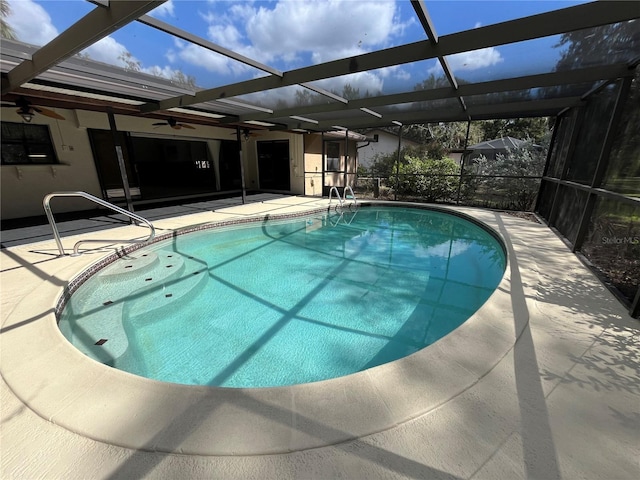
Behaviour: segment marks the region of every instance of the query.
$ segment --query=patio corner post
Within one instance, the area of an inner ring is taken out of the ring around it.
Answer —
[[[398,134],[398,148],[396,164],[396,179],[394,193],[394,201],[398,200],[397,199],[397,194],[399,186],[399,173],[401,154],[402,135],[403,125],[400,124]]]
[[[465,139],[461,161],[461,167],[459,177],[459,181],[457,194],[456,203],[458,206],[460,203],[461,189],[465,163],[465,153],[467,149],[468,145],[468,141],[470,132],[471,118],[469,118],[467,124],[466,134]]]
[[[345,130],[344,149],[345,147],[344,156],[345,163],[344,167],[343,180],[345,190],[348,185],[348,179],[349,157],[349,144],[348,139],[349,129]],[[343,198],[345,194],[343,191]]]
[[[243,155],[242,142],[242,136],[241,131],[238,125],[236,128],[236,134],[238,146],[238,153],[240,165],[241,182],[242,196],[242,204],[246,204],[246,191],[244,169]]]
[[[630,315],[634,318],[640,318],[640,286],[639,286],[635,297],[632,303],[629,311]]]
[[[134,211],[126,167],[124,159],[122,146],[119,137],[114,114],[112,109],[109,107],[107,114],[116,154],[124,191],[127,208],[130,212]],[[129,217],[129,222],[133,224],[133,219]]]
[[[326,156],[325,139],[324,132],[321,132],[321,148],[322,152],[321,156],[322,160],[322,178],[321,183],[322,181],[321,190],[321,197],[324,197],[325,186],[326,176],[325,178],[326,162]]]

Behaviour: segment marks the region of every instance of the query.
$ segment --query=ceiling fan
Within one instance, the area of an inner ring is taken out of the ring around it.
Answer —
[[[250,137],[256,136],[260,136],[261,134],[254,131],[252,131],[248,128],[245,128],[241,129],[241,137],[246,141],[248,141]],[[229,135],[231,135],[236,136],[237,134],[235,131],[234,132]]]
[[[160,126],[167,125],[174,129],[178,130],[182,128],[194,129],[196,128],[192,126],[184,123],[178,123],[173,117],[169,117],[167,121],[166,122],[154,123],[153,126]]]
[[[16,111],[23,119],[27,123],[31,122],[33,118],[36,114],[40,114],[52,118],[60,120],[64,120],[66,118],[52,110],[42,107],[32,105],[26,98],[21,97],[14,102],[3,102],[2,107],[14,108],[19,107]]]

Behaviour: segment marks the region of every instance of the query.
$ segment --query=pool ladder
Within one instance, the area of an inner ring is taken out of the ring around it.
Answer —
[[[344,189],[343,193],[344,197],[341,197],[339,192],[336,186],[331,187],[329,194],[329,205],[331,205],[333,195],[334,191],[339,203],[336,209],[339,207],[342,208],[348,198],[353,200],[353,202],[349,204],[349,209],[352,205],[357,207],[357,200],[352,188],[349,184]],[[350,196],[346,195],[348,190],[350,192]]]
[[[124,215],[130,218],[139,224],[143,224],[150,229],[150,234],[146,239],[142,240],[135,239],[133,240],[121,240],[93,239],[81,240],[76,243],[73,248],[73,256],[79,255],[79,246],[84,243],[145,243],[151,241],[155,236],[155,229],[151,222],[142,217],[131,212],[85,192],[81,191],[75,191],[71,192],[54,192],[45,196],[43,200],[43,206],[50,225],[53,231],[53,235],[61,256],[66,256],[65,252],[61,242],[60,235],[58,230],[51,210],[50,203],[51,199],[55,197],[82,197],[102,206]]]

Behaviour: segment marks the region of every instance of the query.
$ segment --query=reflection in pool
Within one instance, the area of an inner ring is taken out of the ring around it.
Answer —
[[[311,382],[350,374],[404,357],[431,344],[463,323],[489,298],[503,276],[506,260],[501,243],[481,226],[455,215],[424,209],[375,206],[349,211],[205,230],[180,236],[132,253],[99,271],[72,295],[60,317],[60,330],[78,349],[98,361],[141,376],[176,383],[233,387],[266,387]]]

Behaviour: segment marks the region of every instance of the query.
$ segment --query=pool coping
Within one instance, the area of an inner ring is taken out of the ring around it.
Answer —
[[[106,443],[133,449],[197,455],[253,455],[297,451],[343,442],[392,428],[437,408],[472,386],[495,367],[512,348],[526,324],[514,326],[509,284],[509,259],[508,255],[505,275],[496,290],[482,307],[461,326],[431,346],[402,359],[345,377],[294,386],[253,389],[235,389],[179,385],[150,380],[107,367],[85,356],[69,344],[57,328],[55,308],[66,287],[45,281],[39,286],[37,298],[26,298],[18,303],[5,322],[6,327],[33,316],[34,309],[42,313],[42,319],[12,330],[10,341],[4,341],[0,370],[8,385],[20,399],[43,418],[79,434]],[[494,236],[503,237],[497,228],[452,207],[427,205],[423,207],[455,214],[492,228]],[[86,266],[72,265],[57,272],[56,277],[73,281]],[[418,206],[393,202],[394,206]],[[301,215],[313,213],[314,209],[309,209]],[[385,205],[387,202],[366,202]],[[94,265],[104,260],[103,256]]]

